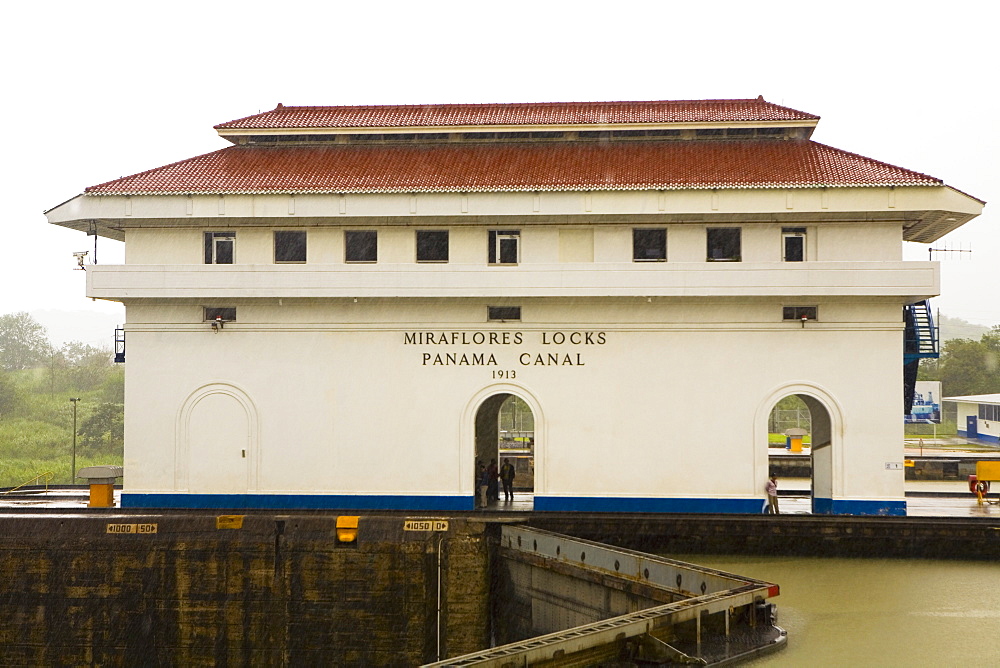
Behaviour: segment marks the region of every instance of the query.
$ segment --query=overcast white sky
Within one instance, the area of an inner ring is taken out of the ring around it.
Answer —
[[[324,105],[735,98],[757,97],[822,116],[816,141],[945,179],[948,184],[989,202],[985,214],[934,245],[972,248],[974,253],[942,257],[943,295],[934,302],[945,314],[988,325],[1000,323],[1000,208],[998,55],[994,19],[986,14],[988,3],[959,1],[921,5],[911,2],[772,3],[618,2],[393,3],[176,1],[171,3],[95,2],[17,3],[6,9],[7,27],[1,48],[5,69],[3,168],[8,203],[0,214],[5,252],[0,269],[0,314],[19,310],[58,309],[123,313],[121,305],[91,301],[84,297],[84,272],[73,270],[72,251],[93,250],[92,237],[46,224],[42,212],[98,183],[225,147],[212,125],[284,105]],[[101,264],[122,262],[122,244],[100,239],[97,258]],[[927,259],[926,245],[908,243],[907,259]]]

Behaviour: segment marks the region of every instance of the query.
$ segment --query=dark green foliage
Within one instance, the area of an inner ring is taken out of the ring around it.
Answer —
[[[918,379],[923,380],[941,380],[944,396],[961,396],[1000,393],[1000,326],[995,326],[977,341],[972,339],[952,339],[944,342],[941,352],[941,357],[937,360],[926,360],[921,363]]]
[[[0,488],[26,483],[50,471],[49,482],[56,484],[69,483],[73,440],[73,406],[69,398],[80,398],[77,408],[77,467],[95,464],[121,464],[123,457],[123,422],[124,376],[122,365],[112,365],[110,352],[77,342],[67,343],[56,351],[46,341],[38,342],[37,335],[44,337],[44,329],[24,313],[0,316],[0,346],[4,346],[0,360]]]
[[[0,419],[13,413],[17,410],[21,402],[21,392],[14,380],[11,374],[0,370]]]
[[[83,447],[106,452],[111,452],[123,446],[124,432],[124,416],[122,404],[106,402],[98,404],[87,418],[79,425],[78,432],[80,443]]]
[[[0,316],[0,368],[10,371],[33,368],[41,364],[51,354],[51,346],[47,338],[45,329],[26,312],[20,312]]]

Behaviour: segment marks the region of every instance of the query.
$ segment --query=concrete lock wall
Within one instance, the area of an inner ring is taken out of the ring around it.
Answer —
[[[441,548],[441,656],[454,656],[487,647],[489,638],[487,554],[482,524],[453,519],[447,532],[403,531],[403,518],[361,518],[356,546],[338,544],[335,538],[336,517],[254,516],[243,519],[241,528],[218,529],[216,516],[0,517],[0,531],[7,538],[0,547],[0,580],[4,581],[3,613],[0,617],[0,665],[417,665],[437,658],[438,549]]]

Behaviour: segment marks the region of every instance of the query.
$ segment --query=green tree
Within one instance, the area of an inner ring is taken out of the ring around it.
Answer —
[[[942,355],[937,365],[945,396],[964,396],[1000,392],[1000,374],[997,369],[1000,362],[1000,351],[995,352],[991,349],[986,334],[980,342],[967,339],[953,339],[945,342],[942,348]]]
[[[78,429],[78,433],[82,447],[108,452],[122,447],[124,438],[124,421],[123,404],[105,402],[98,405],[92,413],[82,421]]]
[[[981,337],[981,342],[986,346],[988,350],[996,355],[1000,355],[1000,325],[996,325],[988,332]],[[1000,370],[994,365],[993,370],[1000,372]]]
[[[76,392],[93,390],[103,383],[111,366],[111,352],[107,349],[98,348],[76,341],[66,343],[58,350],[51,350],[45,364],[47,370],[45,384],[49,394],[68,391]],[[39,384],[43,379],[39,378]]]
[[[16,383],[12,375],[8,372],[0,371],[0,418],[8,417],[16,411],[22,399],[20,389]]]
[[[19,312],[0,316],[0,368],[7,370],[20,370],[41,366],[47,359],[50,354],[51,346],[47,338],[46,330],[26,312]]]
[[[108,371],[100,387],[100,395],[103,401],[112,403],[123,404],[125,400],[124,393],[124,369],[119,365],[114,365]]]

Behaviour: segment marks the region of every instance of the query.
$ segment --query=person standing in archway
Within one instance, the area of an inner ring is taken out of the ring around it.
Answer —
[[[765,490],[767,497],[769,514],[779,514],[777,491],[777,480],[776,475],[772,474],[765,486]]]
[[[513,482],[515,475],[515,470],[508,458],[505,458],[499,472],[500,479],[502,484],[505,498],[505,501],[513,501]]]
[[[477,474],[477,481],[479,493],[479,503],[481,508],[487,507],[488,503],[488,494],[489,482],[488,471],[485,465],[479,462]]]

